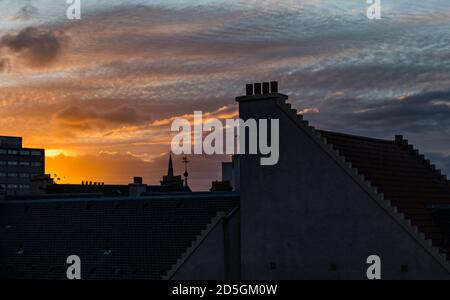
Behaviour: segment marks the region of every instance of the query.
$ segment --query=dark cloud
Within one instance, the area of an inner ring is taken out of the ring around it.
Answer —
[[[56,114],[55,118],[62,125],[69,127],[73,129],[84,130],[113,127],[127,125],[135,125],[148,123],[152,120],[150,114],[140,111],[135,108],[127,106],[118,107],[118,108],[101,112],[98,112],[88,108],[81,108],[75,105],[71,105]]]
[[[429,85],[431,80],[436,84],[450,80],[450,63],[436,62],[425,65],[418,65],[413,62],[413,56],[408,64],[404,63],[365,63],[361,61],[353,64],[335,65],[326,66],[317,71],[307,70],[298,71],[285,78],[290,85],[310,89],[357,90],[378,89],[389,90],[402,87],[406,88],[421,85]]]
[[[446,128],[450,128],[450,91],[438,91],[436,92],[427,92],[420,94],[410,96],[400,99],[393,99],[385,101],[376,105],[370,105],[364,108],[362,112],[353,112],[353,121],[361,126],[383,126],[386,128],[396,127],[409,132],[428,131],[434,130],[439,127]]]
[[[19,20],[28,20],[34,16],[36,16],[39,12],[38,8],[34,6],[30,3],[26,3],[16,14],[14,18],[14,19]]]
[[[445,130],[450,128],[450,90],[442,91],[431,91],[403,97],[393,98],[377,101],[370,101],[363,99],[339,97],[329,99],[321,105],[319,114],[309,115],[308,117],[316,123],[328,128],[337,128],[344,130],[367,134],[389,136],[396,133],[419,133],[436,132],[436,129],[441,128],[439,134],[445,134]]]
[[[74,106],[69,106],[57,114],[56,117],[61,120],[72,122],[86,121],[96,119],[99,115],[93,111],[79,108],[80,107]]]
[[[63,46],[62,41],[66,39],[61,33],[47,29],[31,27],[28,27],[15,34],[5,34],[0,40],[0,48],[6,48],[10,53],[26,60],[29,65],[33,67],[43,67],[55,61],[61,53]]]
[[[9,69],[10,64],[9,59],[5,58],[1,59],[0,57],[0,73],[5,72],[7,72]]]
[[[57,28],[73,39],[56,73],[49,72],[48,76],[24,77],[10,96],[4,88],[1,93],[14,101],[9,111],[3,108],[3,115],[19,115],[21,125],[32,119],[32,113],[40,117],[59,110],[50,124],[62,127],[64,141],[77,142],[76,138],[90,136],[96,131],[111,132],[112,138],[106,141],[104,134],[88,139],[94,149],[111,142],[111,151],[143,153],[148,150],[135,151],[131,143],[153,138],[153,132],[140,135],[142,126],[124,126],[135,134],[117,133],[123,125],[142,125],[152,114],[158,120],[189,113],[195,110],[215,111],[218,107],[236,105],[233,97],[244,94],[244,83],[279,80],[281,92],[289,95],[291,103],[300,110],[309,109],[305,117],[320,128],[384,138],[393,138],[394,134],[403,134],[425,153],[450,153],[450,126],[449,99],[450,68],[448,18],[442,5],[430,4],[444,13],[433,14],[417,11],[420,4],[414,5],[415,17],[403,10],[391,9],[380,22],[370,22],[365,15],[366,5],[362,1],[356,9],[353,1],[344,1],[332,6],[322,1],[288,1],[274,5],[272,0],[240,1],[236,8],[232,4],[213,6],[207,5],[171,7],[127,4],[102,6],[84,16],[82,22],[49,23],[42,28],[27,29],[0,39],[0,45],[14,64],[18,58],[30,64],[38,60],[43,67],[56,60],[66,43]],[[28,107],[37,101],[48,102],[47,114]],[[17,15],[33,15],[32,9],[28,8]],[[164,159],[161,170],[167,166]],[[438,158],[444,162],[448,156]]]
[[[106,121],[113,123],[122,124],[131,124],[140,123],[145,119],[136,109],[129,107],[124,107],[104,113],[101,117]],[[151,119],[147,119],[148,122]]]

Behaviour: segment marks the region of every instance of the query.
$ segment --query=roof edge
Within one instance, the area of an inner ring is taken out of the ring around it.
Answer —
[[[190,247],[186,248],[177,261],[166,273],[161,279],[164,280],[171,280],[176,274],[180,269],[188,260],[206,239],[209,235],[216,227],[216,226],[222,222],[222,220],[228,215],[224,212],[218,212],[216,216],[212,218],[210,222],[205,229],[201,231],[201,232],[192,243]]]
[[[450,274],[450,263],[447,259],[445,254],[440,253],[439,248],[432,246],[432,240],[427,240],[424,234],[418,231],[418,227],[411,224],[411,220],[406,219],[404,214],[399,212],[397,208],[390,203],[392,202],[384,198],[384,194],[378,192],[378,188],[372,185],[371,182],[366,180],[363,174],[359,174],[359,171],[355,168],[353,168],[351,163],[346,161],[345,157],[339,155],[339,151],[335,150],[332,145],[327,143],[327,139],[321,136],[320,131],[316,130],[313,126],[309,126],[309,122],[303,119],[303,115],[297,115],[296,110],[291,109],[289,104],[279,101],[276,103],[280,109],[287,114],[294,123],[302,130],[324,151],[369,195],[380,207],[384,210],[414,239],[443,267],[446,272]]]
[[[70,198],[57,198],[41,199],[17,200],[1,201],[0,205],[28,204],[47,203],[67,203],[90,202],[122,201],[139,200],[145,201],[152,200],[158,200],[171,198],[172,199],[183,199],[214,198],[225,197],[230,198],[239,197],[241,193],[234,191],[226,191],[224,192],[185,192],[157,193],[156,195],[135,197],[131,196],[102,197]]]
[[[317,130],[318,133],[327,133],[327,134],[339,136],[351,138],[356,138],[362,140],[378,142],[391,143],[395,143],[395,141],[393,140],[384,139],[378,138],[368,137],[357,135],[345,133],[336,132],[332,131],[322,130]]]

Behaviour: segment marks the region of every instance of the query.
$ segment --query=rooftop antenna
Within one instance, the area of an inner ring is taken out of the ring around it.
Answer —
[[[185,180],[185,184],[186,188],[188,186],[188,182],[187,179],[189,174],[187,168],[187,164],[191,162],[187,159],[187,156],[184,156],[183,158],[183,162],[185,166],[185,170],[184,174]]]

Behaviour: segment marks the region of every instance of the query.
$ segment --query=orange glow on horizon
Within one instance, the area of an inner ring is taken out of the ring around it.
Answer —
[[[45,152],[45,156],[48,157],[56,157],[60,155],[70,156],[67,151],[59,149],[46,149]]]

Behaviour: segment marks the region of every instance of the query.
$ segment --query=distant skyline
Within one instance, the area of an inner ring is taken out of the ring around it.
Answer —
[[[82,0],[82,21],[66,20],[66,0],[0,0],[0,135],[24,136],[24,146],[47,148],[47,171],[73,183],[89,180],[110,183],[129,183],[133,176],[143,176],[147,183],[157,183],[166,171],[170,138],[170,123],[173,117],[191,115],[196,109],[220,119],[237,117],[237,106],[233,98],[243,94],[246,83],[276,80],[280,82],[280,92],[289,95],[290,101],[315,126],[324,129],[388,139],[393,139],[395,134],[402,134],[450,175],[450,2],[446,0],[414,1],[410,0],[382,1],[382,20],[369,20],[366,16],[366,0],[293,0],[161,1],[106,1]],[[220,178],[220,161],[227,157],[194,157],[190,166],[190,182],[194,189],[208,189],[211,181]],[[182,175],[181,157],[175,157],[175,172]]]

